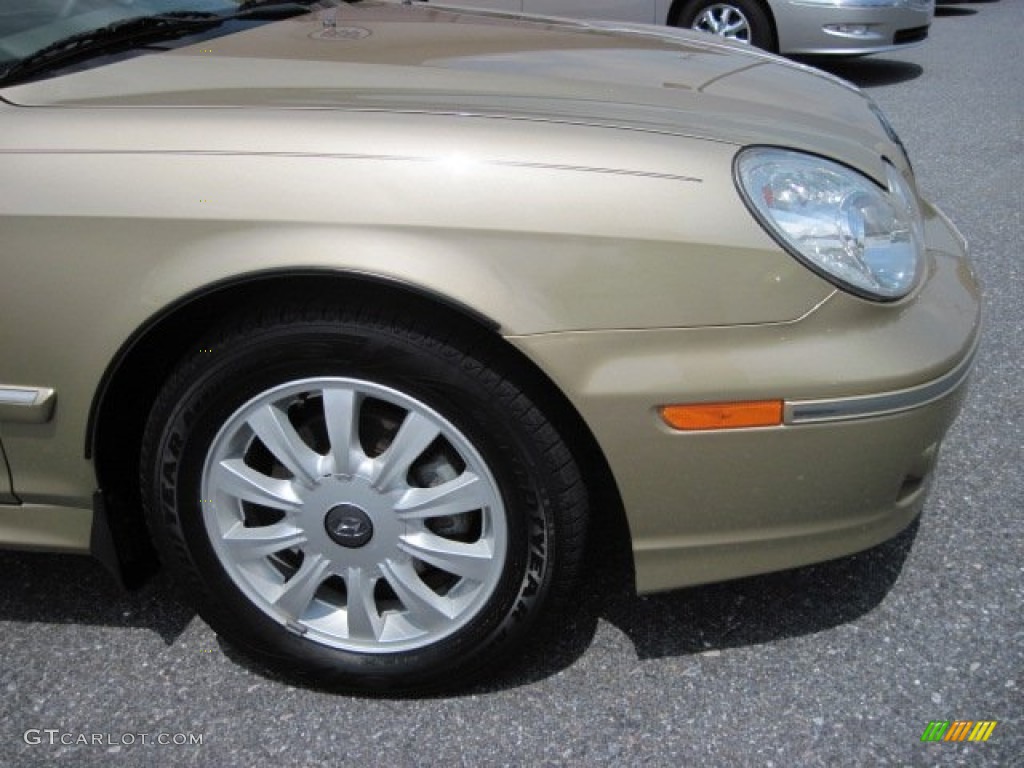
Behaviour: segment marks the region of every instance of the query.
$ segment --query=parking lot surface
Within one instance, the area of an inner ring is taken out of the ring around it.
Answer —
[[[1024,765],[1024,546],[1024,227],[1024,2],[942,4],[926,45],[899,53],[827,65],[830,70],[870,90],[907,144],[925,195],[944,209],[968,238],[986,299],[986,330],[968,402],[945,447],[934,489],[919,524],[886,545],[854,557],[785,573],[641,598],[631,593],[628,560],[611,542],[612,533],[600,530],[577,612],[556,619],[557,629],[496,679],[458,695],[415,700],[354,698],[304,689],[276,679],[227,648],[177,597],[164,577],[126,595],[88,558],[0,552],[0,766],[70,765],[75,766],[405,766],[558,765],[733,766]],[[922,743],[921,734],[932,720],[998,721],[987,743]]]

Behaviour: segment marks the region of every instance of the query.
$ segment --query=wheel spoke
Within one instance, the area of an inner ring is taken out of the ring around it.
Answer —
[[[383,621],[378,612],[374,596],[376,579],[368,577],[362,568],[349,567],[345,576],[347,595],[347,617],[349,637],[362,640],[379,640],[383,629]]]
[[[734,22],[725,26],[720,34],[722,34],[727,37],[737,37],[738,34],[746,30],[746,25],[742,19],[739,19]]]
[[[406,521],[456,515],[480,509],[492,502],[487,488],[477,475],[468,471],[451,481],[429,488],[412,488],[404,493],[395,505],[395,510],[399,518]]]
[[[286,614],[296,619],[300,619],[304,615],[316,592],[328,575],[329,562],[318,553],[305,557],[301,566],[289,579],[283,586],[279,594],[273,599],[273,603]]]
[[[354,469],[353,453],[357,450],[361,451],[358,433],[360,399],[352,390],[326,389],[322,393],[325,419],[330,448],[330,455],[333,461],[333,471],[337,474],[351,474]]]
[[[694,20],[692,26],[695,29],[742,42],[749,42],[750,33],[749,24],[745,16],[736,9],[728,6],[712,6],[701,12]]]
[[[401,562],[389,560],[381,565],[385,578],[406,609],[406,617],[417,626],[428,630],[443,626],[446,621],[453,618],[452,607],[446,599],[433,591],[422,581],[410,562]]]
[[[296,494],[290,480],[272,478],[251,468],[241,459],[225,459],[220,462],[216,469],[213,484],[214,488],[240,500],[287,511],[294,511],[302,508],[302,501]]]
[[[270,525],[248,528],[239,523],[224,534],[223,539],[228,546],[233,557],[242,560],[251,560],[266,557],[282,550],[301,546],[308,541],[305,532],[288,523],[281,522]]]
[[[493,556],[492,550],[487,541],[465,543],[447,539],[425,530],[403,536],[400,541],[399,548],[418,559],[454,575],[463,577],[478,582],[483,582],[490,574]]]
[[[275,405],[269,404],[260,408],[247,419],[247,423],[272,454],[298,479],[308,487],[314,485],[319,476],[320,455],[307,446],[291,424],[286,414]]]
[[[264,615],[313,642],[352,653],[414,652],[455,636],[486,608],[501,582],[511,536],[500,488],[474,442],[446,417],[405,391],[373,381],[324,375],[284,382],[249,400],[225,420],[208,451],[200,481],[204,525],[215,554],[228,576]],[[333,511],[345,505],[364,510],[375,526],[368,541],[342,536],[334,529],[347,521]],[[376,448],[366,453],[361,427],[372,415],[376,423],[364,425]]]
[[[440,428],[424,416],[414,412],[408,412],[390,446],[377,460],[372,480],[374,487],[383,492],[393,488],[399,480],[403,481],[413,463],[440,434]]]

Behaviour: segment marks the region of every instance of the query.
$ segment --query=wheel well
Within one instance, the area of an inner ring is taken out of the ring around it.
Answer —
[[[773,45],[772,50],[778,52],[780,43],[778,34],[777,23],[769,3],[764,0],[753,0],[764,12],[770,24]],[[674,0],[670,8],[666,22],[667,26],[680,27],[680,18],[685,7],[693,2],[693,0]]]
[[[87,432],[86,455],[93,458],[99,485],[97,515],[102,511],[118,561],[106,563],[128,587],[140,584],[156,570],[157,558],[144,520],[138,476],[142,437],[149,412],[165,380],[186,354],[214,327],[247,308],[287,301],[329,300],[344,301],[346,296],[358,295],[361,301],[393,302],[422,316],[460,325],[468,331],[487,334],[501,347],[531,396],[537,398],[570,445],[599,504],[593,505],[626,531],[621,498],[606,459],[585,422],[561,391],[533,362],[499,336],[497,324],[472,310],[411,286],[362,275],[314,272],[298,274],[265,273],[210,287],[175,304],[138,330],[124,345],[106,371],[94,402]]]

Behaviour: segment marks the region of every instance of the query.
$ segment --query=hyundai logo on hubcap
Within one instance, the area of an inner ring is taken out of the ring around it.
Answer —
[[[325,518],[325,528],[330,538],[341,546],[349,548],[357,548],[365,545],[373,537],[373,526],[370,518],[362,509],[350,504],[342,504],[330,509]]]

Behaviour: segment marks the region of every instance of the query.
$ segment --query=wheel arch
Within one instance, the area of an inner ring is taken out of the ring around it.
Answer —
[[[603,502],[594,506],[610,516],[621,530],[628,530],[618,488],[602,450],[578,411],[541,368],[500,336],[498,323],[471,307],[415,285],[364,273],[310,269],[264,271],[221,280],[191,293],[155,314],[126,340],[106,368],[92,402],[86,431],[85,456],[93,460],[99,489],[94,500],[93,552],[124,585],[131,587],[144,582],[156,569],[157,560],[142,513],[138,474],[142,437],[149,412],[166,378],[183,357],[213,327],[232,315],[263,303],[316,298],[341,301],[356,294],[362,299],[398,302],[426,316],[452,323],[472,332],[485,334],[496,344],[543,405],[572,448],[590,487]]]
[[[769,2],[766,0],[753,0],[764,12],[770,24],[773,45],[772,52],[779,52],[780,42],[777,20]],[[693,4],[696,0],[674,0],[670,8],[667,18],[666,24],[675,27],[681,27],[680,18],[683,12],[686,7]]]

